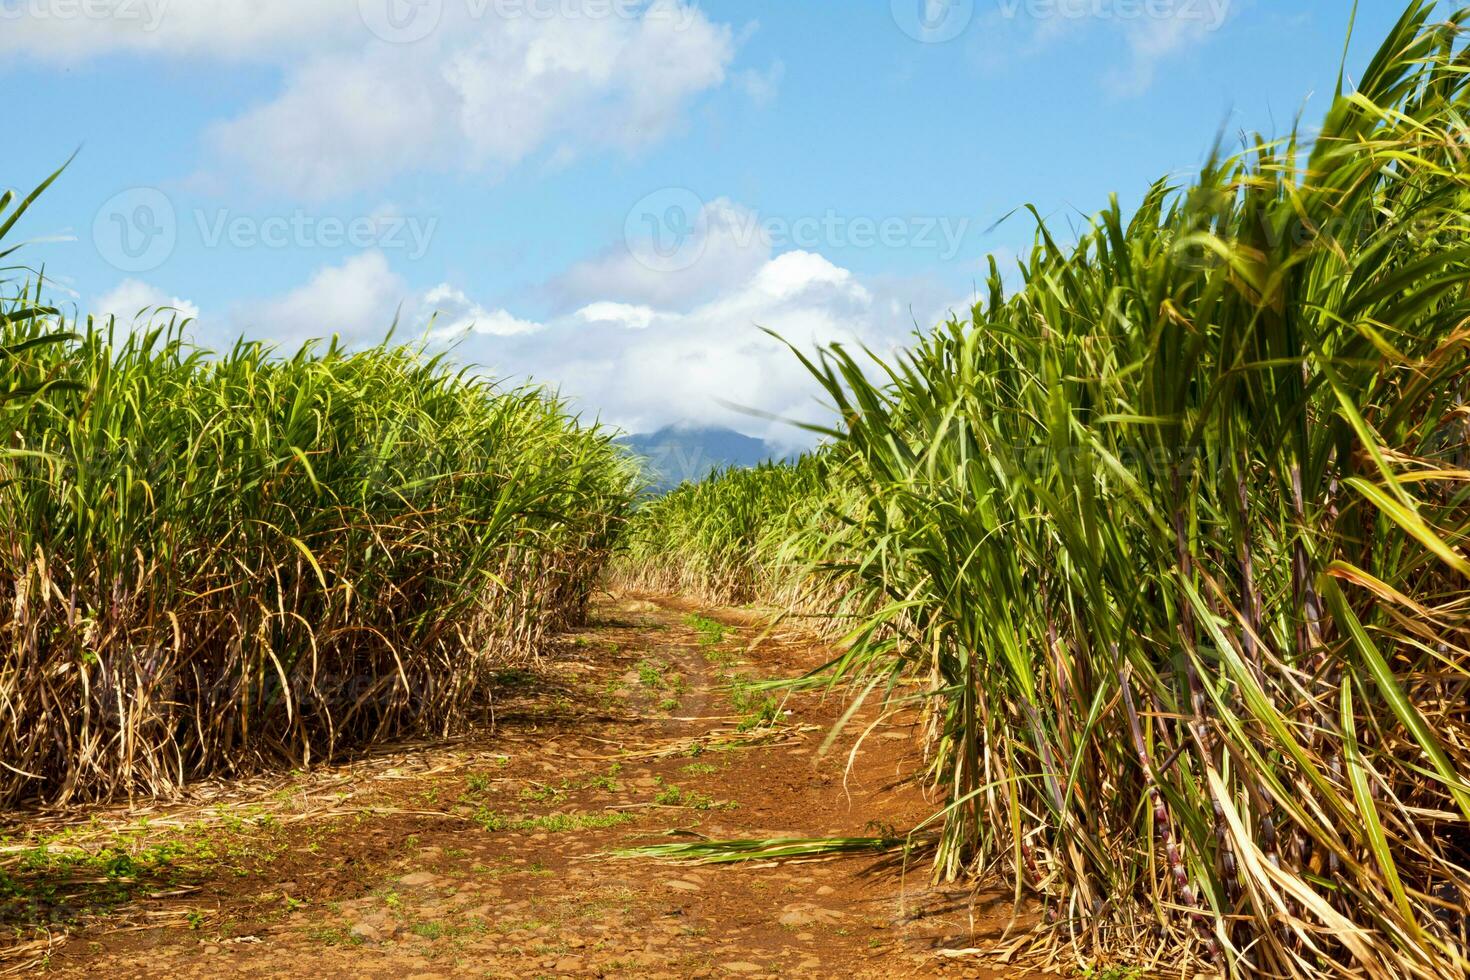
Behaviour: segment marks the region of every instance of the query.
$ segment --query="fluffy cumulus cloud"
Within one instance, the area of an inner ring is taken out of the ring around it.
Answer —
[[[501,21],[493,29],[472,34],[473,42],[455,51],[443,71],[456,121],[470,149],[482,158],[514,162],[551,138],[579,132],[605,143],[636,147],[666,131],[690,96],[720,84],[735,53],[731,29],[713,23],[695,9],[675,2],[655,2],[636,18],[514,18]]]
[[[157,54],[190,57],[203,56],[235,59],[276,58],[322,44],[326,40],[345,40],[363,31],[357,0],[84,0],[7,0],[0,4],[0,53],[65,62],[114,53]]]
[[[464,336],[480,335],[505,337],[538,332],[543,328],[539,323],[519,318],[503,309],[487,309],[471,299],[466,293],[447,284],[442,284],[430,290],[414,303],[420,319],[425,321],[428,338],[432,340],[455,339]]]
[[[971,53],[984,68],[997,71],[1051,52],[1061,44],[1094,44],[1100,30],[1122,42],[1123,57],[1103,59],[1110,64],[1100,80],[1115,98],[1140,96],[1153,86],[1161,69],[1211,40],[1228,23],[1236,8],[1231,0],[1037,0],[1002,0],[982,18],[980,28],[971,32]],[[1078,64],[1090,64],[1096,57]]]
[[[89,311],[99,323],[113,317],[119,326],[131,329],[151,325],[164,325],[174,318],[198,320],[200,313],[199,307],[193,303],[140,280],[127,278],[111,290],[96,299],[89,307]]]
[[[536,343],[476,349],[492,368],[556,377],[562,391],[584,405],[598,408],[604,418],[632,431],[648,431],[673,422],[725,425],[790,444],[804,438],[788,426],[752,418],[742,407],[788,418],[810,420],[821,415],[812,378],[779,340],[760,329],[767,328],[804,349],[836,341],[865,343],[886,351],[907,329],[856,277],[817,254],[798,250],[770,257],[742,281],[731,281],[710,299],[685,307],[660,308],[608,302],[591,304],[551,324]]]
[[[648,431],[672,423],[727,426],[790,447],[809,444],[811,436],[785,422],[754,417],[746,409],[797,422],[831,421],[818,385],[782,341],[810,353],[824,344],[863,345],[885,357],[908,342],[916,322],[926,326],[966,304],[911,280],[893,283],[867,282],[816,253],[794,249],[771,257],[743,281],[734,281],[709,300],[688,307],[655,311],[645,318],[600,321],[592,333],[575,320],[553,324],[541,349],[515,351],[515,359],[531,367],[552,349],[563,353],[554,363],[564,391],[586,405],[599,407],[605,419],[633,431]]]
[[[385,337],[404,303],[410,299],[410,288],[392,269],[385,255],[373,250],[350,258],[341,264],[318,269],[307,282],[281,296],[244,305],[229,313],[229,323],[208,322],[211,334],[232,333],[268,339],[288,349],[310,339],[338,335],[348,342],[375,342]]]
[[[742,407],[785,417],[811,419],[821,415],[813,382],[783,344],[760,328],[766,327],[805,348],[834,341],[865,342],[884,349],[897,338],[879,301],[853,275],[812,252],[794,251],[770,257],[742,281],[731,281],[709,299],[689,305],[665,307],[605,300],[594,302],[515,334],[475,328],[460,333],[456,355],[498,376],[535,379],[551,384],[582,409],[630,431],[647,431],[672,423],[724,425],[793,445],[804,436],[787,426],[752,417]]]
[[[379,185],[401,173],[422,168],[499,172],[542,150],[565,160],[590,146],[634,150],[664,136],[692,98],[723,83],[736,46],[731,29],[674,0],[659,0],[649,5],[625,6],[630,16],[510,16],[507,4],[478,4],[484,12],[473,15],[469,6],[446,5],[439,28],[414,43],[391,44],[375,39],[360,47],[322,52],[289,69],[278,96],[212,128],[208,138],[222,159],[239,162],[266,185],[311,198],[325,198]]]
[[[280,66],[281,84],[275,94],[210,128],[205,137],[222,169],[242,168],[267,188],[311,199],[325,199],[375,187],[404,172],[435,169],[498,173],[537,153],[562,162],[590,149],[637,150],[665,136],[694,98],[725,83],[739,43],[734,31],[683,0],[150,0],[0,0],[0,54],[67,62],[109,54],[270,62]],[[769,99],[776,79],[739,75],[738,82],[754,98]]]
[[[674,272],[653,250],[654,244],[640,236],[643,230],[635,218],[630,225],[628,239],[555,277],[548,288],[558,308],[579,306],[605,299],[661,307],[679,307],[710,298],[753,275],[770,257],[772,247],[756,214],[723,197],[702,205],[689,222],[691,239],[679,242]],[[663,202],[655,198],[650,211],[660,212]]]
[[[371,252],[316,272],[306,284],[277,299],[235,312],[228,327],[289,345],[335,331],[352,344],[379,340],[395,317],[400,321],[399,337],[452,348],[456,359],[497,377],[546,383],[572,400],[579,410],[631,431],[649,431],[675,423],[727,426],[792,448],[811,442],[804,431],[744,410],[807,422],[827,419],[817,386],[781,339],[808,350],[838,341],[888,354],[907,342],[916,324],[928,325],[967,303],[919,281],[865,281],[811,249],[776,250],[758,236],[747,238],[735,216],[748,214],[731,202],[718,202],[710,212],[721,217],[703,225],[708,239],[694,264],[674,272],[655,272],[641,266],[637,246],[607,251],[596,263],[648,274],[613,295],[572,295],[565,283],[572,279],[581,289],[602,281],[587,265],[554,281],[566,309],[539,318],[481,302],[451,283],[415,291],[391,270],[381,253]]]
[[[575,316],[580,321],[590,324],[604,324],[629,329],[640,330],[649,328],[662,314],[648,306],[629,304],[612,301],[602,301],[589,304],[576,311]]]
[[[213,128],[210,138],[223,159],[240,161],[265,183],[308,197],[323,198],[374,186],[402,172],[429,166],[501,171],[544,149],[564,160],[588,146],[634,150],[664,136],[693,96],[722,84],[736,47],[730,29],[677,2],[657,2],[628,17],[468,17],[463,10],[445,14],[455,22],[414,44],[372,43],[361,49],[320,55],[291,70],[279,96]]]
[[[549,320],[540,335],[510,344],[466,344],[463,352],[498,372],[554,378],[564,393],[629,431],[647,431],[672,423],[728,426],[790,447],[809,443],[811,436],[783,422],[759,419],[743,409],[805,422],[828,419],[817,385],[782,340],[809,352],[828,343],[860,344],[885,355],[908,342],[916,325],[928,326],[969,302],[928,281],[863,279],[810,248],[777,248],[756,213],[722,198],[706,204],[689,224],[698,237],[680,247],[680,267],[671,271],[638,235],[553,279],[549,289],[555,303],[570,311]]]
[[[445,109],[428,77],[405,51],[384,48],[353,56],[321,56],[294,70],[285,90],[272,101],[250,109],[240,117],[213,125],[205,137],[221,159],[243,167],[262,185],[316,201],[377,186],[397,175],[446,158]]]

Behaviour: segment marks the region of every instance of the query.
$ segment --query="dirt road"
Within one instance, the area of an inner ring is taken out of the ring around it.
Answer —
[[[793,676],[820,664],[829,652],[791,632],[765,632],[758,616],[665,598],[621,596],[599,602],[591,625],[564,638],[555,655],[534,669],[503,673],[491,727],[470,739],[383,750],[347,767],[204,786],[181,803],[16,822],[1,843],[0,905],[5,911],[0,970],[46,971],[60,977],[316,976],[416,978],[574,976],[1020,976],[1020,970],[954,952],[999,940],[1010,921],[1007,897],[930,886],[923,859],[905,871],[901,858],[864,853],[804,860],[698,865],[612,855],[622,848],[710,839],[886,836],[925,817],[934,807],[905,777],[917,770],[919,744],[912,728],[886,724],[871,731],[848,770],[851,731],[823,755],[818,749],[844,706],[840,697],[807,692],[782,701],[748,685],[752,679]]]

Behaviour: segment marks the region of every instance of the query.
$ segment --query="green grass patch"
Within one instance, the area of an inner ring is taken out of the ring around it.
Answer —
[[[622,770],[621,764],[613,763],[607,772],[577,779],[565,779],[557,786],[546,784],[534,784],[521,790],[518,798],[526,802],[563,802],[571,792],[593,789],[610,792],[617,792],[621,787],[618,778]]]
[[[664,694],[655,704],[661,711],[672,711],[678,707],[687,688],[687,684],[684,678],[673,670],[668,663],[649,660],[640,661],[637,669],[640,683],[649,690]]]
[[[737,677],[732,680],[729,696],[729,702],[735,713],[741,716],[736,729],[741,732],[751,731],[757,728],[774,725],[780,719],[780,710],[779,703],[775,697],[756,687],[754,683],[744,678]]]
[[[0,920],[14,939],[35,932],[47,932],[93,915],[106,914],[149,893],[191,885],[220,869],[239,877],[250,877],[275,860],[286,847],[279,837],[280,823],[273,817],[257,815],[247,810],[218,822],[201,821],[159,836],[145,820],[108,834],[99,842],[86,826],[28,839],[0,836],[0,843],[14,849],[0,861]],[[186,914],[190,928],[198,928],[195,918]]]
[[[612,828],[635,820],[634,814],[619,811],[603,813],[560,813],[536,816],[523,815],[515,816],[481,807],[473,816],[474,821],[483,829],[489,832],[511,831],[560,833]]]
[[[697,810],[726,809],[737,809],[739,804],[732,802],[720,802],[705,794],[670,784],[664,786],[655,797],[653,802],[657,805],[678,807]]]
[[[328,946],[359,946],[364,944],[365,940],[345,929],[338,927],[314,927],[306,930],[306,936],[310,939]]]
[[[698,614],[691,614],[685,617],[684,622],[698,633],[701,645],[712,646],[721,643],[731,629],[718,622]]]

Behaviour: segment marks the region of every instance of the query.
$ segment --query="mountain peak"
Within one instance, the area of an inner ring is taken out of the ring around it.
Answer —
[[[715,470],[733,467],[752,467],[784,455],[766,442],[723,427],[675,424],[651,433],[630,435],[622,441],[646,460],[650,481],[656,491],[667,491],[682,483],[702,480]]]

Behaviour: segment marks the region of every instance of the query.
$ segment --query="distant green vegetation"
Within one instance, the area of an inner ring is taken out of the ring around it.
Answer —
[[[686,623],[699,634],[701,645],[716,645],[722,642],[728,630],[724,625],[698,614],[692,614],[685,618]]]
[[[1044,229],[1009,283],[996,265],[970,319],[944,324],[885,365],[837,348],[807,362],[841,418],[822,451],[794,466],[725,474],[639,510],[616,567],[631,580],[740,601],[779,601],[820,589],[845,597],[850,644],[831,671],[864,692],[920,693],[935,725],[928,772],[946,796],[933,856],[944,878],[1004,869],[1020,893],[1041,901],[1063,955],[1104,965],[1145,948],[1187,973],[1210,963],[1239,975],[1462,976],[1470,893],[1470,556],[1470,332],[1470,62],[1459,31],[1470,10],[1432,25],[1432,3],[1416,2],[1309,141],[1254,139],[1239,156],[1212,160],[1190,187],[1159,182],[1130,215],[1115,202],[1066,241]],[[728,841],[697,853],[741,855]]]
[[[664,495],[640,503],[628,534],[622,539],[612,571],[614,582],[628,587],[694,595],[731,605],[767,599],[798,579],[790,573],[790,565],[803,557],[788,548],[788,539],[822,513],[821,492],[825,484],[823,461],[809,456],[795,465],[769,463],[755,468],[726,470],[701,483],[686,483]]]

